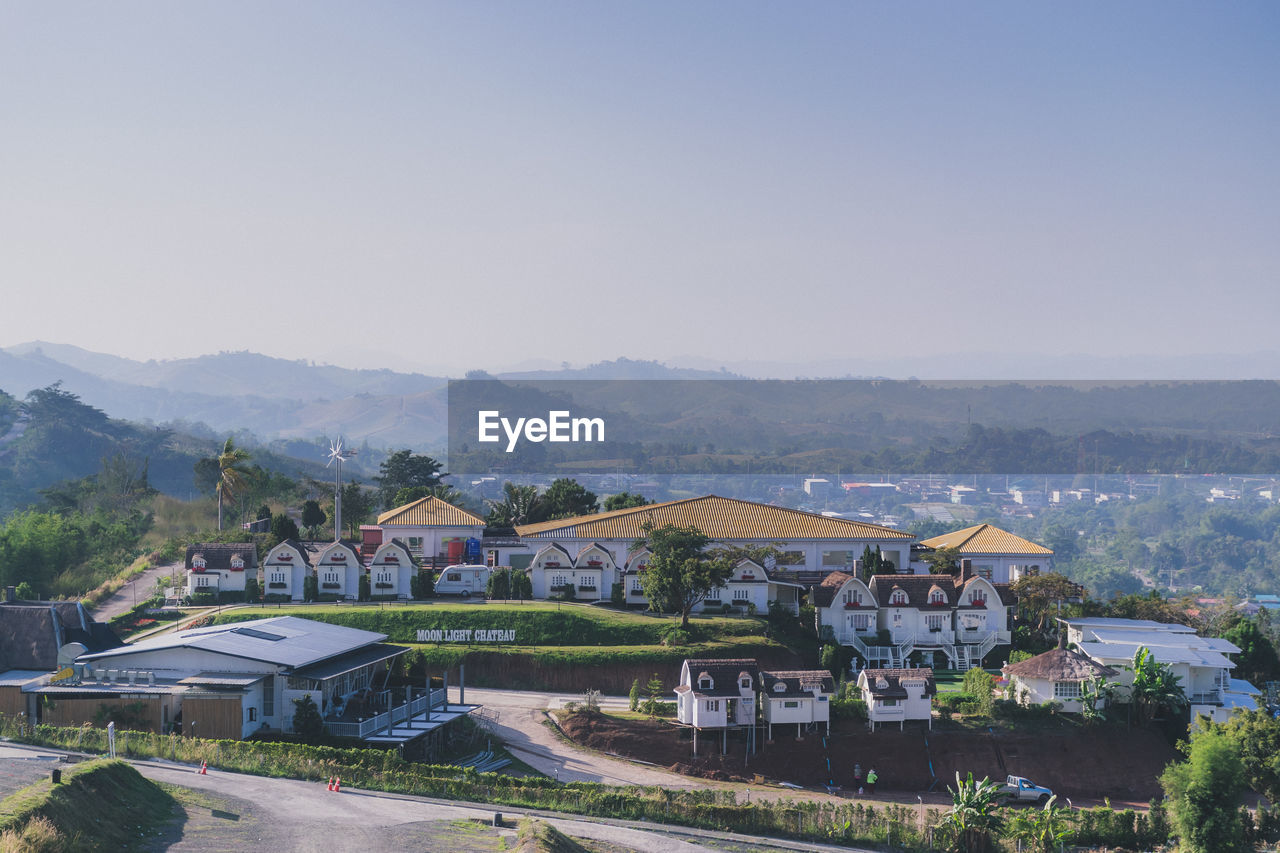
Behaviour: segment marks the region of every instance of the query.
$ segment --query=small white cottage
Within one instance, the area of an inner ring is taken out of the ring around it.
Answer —
[[[936,694],[936,684],[931,667],[910,669],[864,669],[859,673],[857,685],[860,689],[869,714],[868,725],[873,732],[878,723],[899,721],[901,731],[906,720],[922,720],[928,722],[931,729],[932,705],[932,696]]]
[[[760,701],[764,719],[768,727],[768,738],[772,741],[772,730],[775,723],[795,723],[798,737],[804,725],[826,722],[826,733],[830,734],[830,701],[835,689],[834,680],[829,670],[807,671],[766,671],[761,673],[762,687]]]

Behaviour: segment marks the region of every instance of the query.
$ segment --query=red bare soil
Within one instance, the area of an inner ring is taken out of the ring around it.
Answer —
[[[592,749],[651,762],[684,774],[724,780],[753,781],[755,776],[819,788],[831,781],[847,790],[855,790],[854,766],[878,771],[880,790],[917,792],[954,786],[955,772],[1002,780],[1008,773],[1026,776],[1064,796],[1145,802],[1159,793],[1158,775],[1177,754],[1160,733],[1108,725],[1086,730],[1072,725],[1029,732],[985,732],[951,727],[930,732],[921,727],[870,732],[859,724],[837,722],[829,739],[819,731],[797,738],[794,726],[774,726],[774,743],[765,743],[762,732],[756,754],[747,756],[742,732],[729,734],[727,752],[721,755],[721,736],[708,731],[698,735],[698,757],[693,756],[690,731],[662,721],[634,721],[579,713],[568,718],[561,726],[570,738]]]

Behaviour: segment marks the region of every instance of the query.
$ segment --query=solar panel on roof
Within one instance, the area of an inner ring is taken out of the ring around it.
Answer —
[[[231,632],[260,639],[272,641],[284,640],[286,636],[250,628],[233,628]]]

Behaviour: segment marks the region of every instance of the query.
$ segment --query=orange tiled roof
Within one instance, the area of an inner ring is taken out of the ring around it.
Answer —
[[[483,518],[432,496],[429,496],[393,509],[379,515],[377,521],[379,525],[431,526],[484,526],[485,522]]]
[[[1052,555],[1052,550],[989,524],[981,524],[975,526],[944,534],[924,540],[920,543],[933,549],[956,548],[961,556],[975,554]]]
[[[520,537],[604,539],[638,539],[644,536],[643,525],[648,521],[658,528],[668,524],[695,527],[713,540],[756,539],[764,540],[827,539],[912,540],[911,534],[888,527],[747,501],[710,495],[701,497],[520,526],[516,528]]]

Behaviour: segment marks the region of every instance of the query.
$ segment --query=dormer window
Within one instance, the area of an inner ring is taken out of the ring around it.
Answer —
[[[751,679],[748,677],[742,677],[739,682],[740,688],[745,689],[750,689],[752,685],[751,684]]]
[[[206,561],[202,555],[196,555],[192,561],[192,568],[196,571],[204,571],[206,567]]]
[[[945,592],[939,587],[935,585],[931,589],[929,593],[929,605],[945,605],[947,602],[947,598]]]
[[[902,588],[895,587],[890,596],[890,604],[894,606],[906,606],[908,603],[908,597],[906,592]]]
[[[710,675],[706,673],[702,673],[699,677],[698,682],[698,686],[700,690],[708,690],[713,689],[714,682]]]
[[[774,691],[778,693],[782,693],[786,691],[786,687],[785,682],[779,681],[774,684]]]
[[[879,690],[887,690],[889,686],[887,679],[882,676],[878,676],[876,683],[876,688]]]
[[[236,555],[231,558],[230,564],[232,569],[243,569],[245,564],[243,558],[238,555]]]

